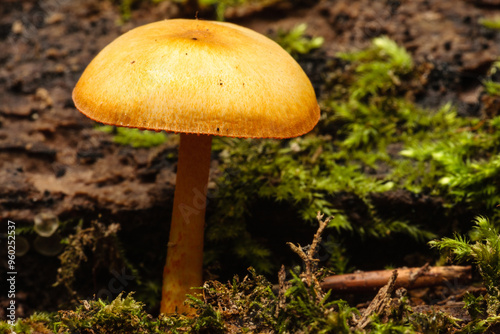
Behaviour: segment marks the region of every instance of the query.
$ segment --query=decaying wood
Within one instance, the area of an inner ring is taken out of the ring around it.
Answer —
[[[458,281],[462,283],[471,280],[471,266],[457,266],[435,267],[424,266],[413,268],[403,268],[397,269],[398,275],[395,284],[395,288],[403,287],[408,289],[426,287],[453,283]],[[359,291],[375,290],[385,286],[391,277],[393,270],[381,270],[377,271],[372,271],[330,276],[323,279],[321,286],[324,290]]]
[[[361,317],[357,322],[356,329],[364,329],[371,321],[371,316],[374,314],[379,314],[383,313],[385,309],[389,306],[392,294],[395,288],[395,284],[397,280],[398,276],[398,270],[392,270],[388,281],[379,291],[375,297],[364,311]]]

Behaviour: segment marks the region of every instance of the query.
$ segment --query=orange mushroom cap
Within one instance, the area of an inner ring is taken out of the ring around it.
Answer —
[[[90,118],[102,123],[143,129],[239,137],[284,138],[299,136],[310,131],[318,121],[320,113],[313,87],[304,72],[294,59],[275,42],[252,30],[229,23],[197,20],[171,19],[141,26],[124,34],[105,47],[91,62],[82,75],[73,92],[73,99],[78,110]]]

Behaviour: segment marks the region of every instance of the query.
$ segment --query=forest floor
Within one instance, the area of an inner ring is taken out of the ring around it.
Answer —
[[[155,4],[148,1],[134,1],[129,19],[125,21],[118,2],[94,0],[74,1],[68,0],[3,0],[0,6],[0,143],[0,233],[5,233],[8,219],[21,226],[29,226],[40,213],[48,212],[63,221],[94,220],[121,223],[123,232],[136,237],[133,243],[149,245],[144,257],[152,275],[161,275],[163,251],[167,238],[167,225],[175,183],[175,160],[168,157],[177,150],[178,139],[170,138],[165,144],[152,148],[134,148],[113,143],[111,134],[96,130],[95,123],[77,111],[71,97],[72,90],[85,67],[101,49],[121,34],[137,26],[168,18],[186,18],[215,19],[215,10],[166,1]],[[435,109],[451,101],[460,116],[478,116],[485,110],[481,98],[484,78],[500,54],[500,34],[479,24],[482,19],[493,19],[500,15],[500,1],[434,0],[397,1],[345,0],[303,0],[294,2],[277,1],[265,6],[246,4],[226,9],[226,20],[245,26],[269,36],[306,22],[308,35],[324,37],[324,44],[311,56],[323,63],[335,58],[337,53],[367,48],[375,37],[385,35],[407,49],[417,64],[433,64],[433,75],[426,78],[425,89],[417,92],[413,98],[418,106]],[[67,304],[68,296],[62,287],[53,287],[60,262],[56,256],[46,256],[31,250],[27,255],[18,258],[19,266],[17,302],[17,317],[26,317],[39,310],[54,311]],[[322,83],[325,79],[324,67],[305,61],[305,69],[316,89],[320,103],[328,93]],[[462,308],[463,304],[456,306],[448,291],[439,308]],[[83,289],[84,293],[98,290],[101,282],[95,278]],[[4,318],[8,299],[2,294],[0,298],[0,318]],[[310,241],[315,229],[311,226],[301,240]],[[454,293],[459,295],[471,287],[455,285]],[[26,239],[32,244],[36,236],[27,234]],[[2,256],[1,265],[6,268],[6,256]],[[256,220],[264,213],[254,213]]]

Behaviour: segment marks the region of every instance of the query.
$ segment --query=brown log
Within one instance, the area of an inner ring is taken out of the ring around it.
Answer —
[[[407,289],[427,287],[439,285],[461,283],[471,280],[471,266],[424,267],[397,269],[398,275],[397,279],[395,283],[395,288],[403,287]],[[339,291],[362,291],[375,290],[384,286],[389,280],[394,269],[386,270],[372,271],[330,276],[323,279],[321,283],[321,288]]]

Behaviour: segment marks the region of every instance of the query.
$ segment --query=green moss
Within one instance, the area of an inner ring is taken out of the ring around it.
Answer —
[[[147,314],[143,310],[143,305],[135,301],[130,294],[124,297],[119,296],[108,304],[100,300],[94,301],[83,301],[81,305],[74,311],[61,311],[59,314],[59,320],[56,327],[59,332],[71,332],[78,331],[83,333],[95,331],[102,333],[120,333],[143,332],[151,329],[152,322]]]
[[[304,23],[297,25],[288,31],[278,30],[277,35],[275,39],[277,43],[281,46],[289,53],[296,58],[299,55],[310,53],[312,50],[320,48],[324,42],[324,37],[307,37],[305,34],[307,27],[308,26]]]
[[[288,140],[247,140],[220,138],[214,139],[214,151],[218,153],[221,171],[217,183],[216,206],[211,217],[207,235],[209,242],[246,246],[236,253],[260,272],[269,272],[278,266],[270,260],[271,253],[247,232],[246,223],[253,205],[259,200],[277,201],[294,209],[303,222],[313,221],[317,210],[337,217],[331,224],[339,236],[353,233],[361,238],[385,238],[404,233],[422,242],[435,237],[436,229],[424,229],[421,221],[405,212],[389,212],[372,201],[376,197],[391,196],[399,191],[420,196],[424,195],[436,201],[445,216],[452,217],[459,208],[463,212],[481,212],[496,216],[493,209],[500,201],[499,118],[459,117],[453,104],[445,103],[435,111],[419,107],[411,100],[413,95],[425,89],[420,82],[424,66],[415,65],[407,51],[386,37],[375,38],[370,47],[360,51],[340,54],[332,68],[342,66],[342,70],[332,69],[324,86],[326,93],[321,98],[322,116],[314,131],[302,137]],[[347,213],[344,198],[350,198],[355,204],[356,217]],[[232,250],[211,248],[209,260]]]
[[[488,95],[498,97],[500,97],[500,83],[495,81],[490,78],[484,81],[484,83],[485,91]],[[489,74],[490,77],[496,74],[500,68],[500,60],[496,60],[498,61],[495,61],[490,69]]]
[[[500,83],[489,80],[488,80],[484,82],[485,88],[485,92],[486,90],[487,94],[495,96],[500,96]]]
[[[361,312],[344,301],[333,299],[329,293],[324,293],[305,281],[302,273],[291,272],[288,280],[282,280],[277,292],[270,282],[250,268],[250,274],[241,280],[237,277],[225,284],[215,281],[210,281],[204,284],[202,300],[192,297],[187,301],[195,310],[195,316],[174,315],[154,317],[144,311],[144,305],[133,298],[131,293],[125,296],[121,294],[111,302],[99,300],[85,300],[74,310],[67,310],[52,314],[37,314],[27,319],[19,319],[13,328],[18,333],[57,333],[62,334],[79,333],[83,334],[100,333],[104,334],[125,333],[208,333],[212,334],[223,333],[393,333],[449,333],[459,328],[453,319],[443,313],[431,314],[415,313],[404,301],[397,298],[392,299],[393,307],[386,310],[384,318],[374,313],[367,328],[363,329],[357,327]],[[0,329],[9,334],[10,326],[0,320]],[[321,271],[313,274],[320,275]]]
[[[486,19],[484,18],[479,20],[479,23],[483,26],[490,29],[499,30],[500,28],[500,18],[498,17],[491,19]]]
[[[200,0],[198,1],[201,6],[212,6],[215,8],[216,20],[219,21],[224,21],[225,19],[225,12],[228,7],[233,7],[241,5],[248,2],[248,0]]]
[[[344,231],[354,231],[362,236],[387,237],[394,233],[406,233],[419,240],[428,240],[435,235],[398,217],[382,219],[371,201],[371,194],[406,188],[414,175],[425,175],[424,171],[415,170],[413,162],[389,151],[388,146],[394,144],[417,142],[437,125],[448,126],[447,120],[455,118],[452,108],[444,108],[435,114],[419,109],[409,101],[399,97],[401,82],[411,75],[413,63],[407,52],[386,38],[375,39],[372,48],[357,53],[341,55],[344,60],[353,62],[348,71],[343,72],[338,81],[345,88],[332,91],[332,97],[323,101],[323,116],[315,131],[309,135],[289,140],[246,140],[222,138],[215,138],[213,149],[218,152],[222,171],[218,181],[217,205],[207,235],[210,241],[237,240],[236,245],[246,244],[245,251],[237,254],[246,259],[261,272],[268,272],[275,267],[266,259],[269,253],[245,232],[245,218],[252,203],[258,198],[264,198],[274,201],[290,203],[305,221],[313,221],[317,211],[337,216],[332,225],[340,234]],[[347,193],[359,202],[359,209],[364,212],[362,219],[364,223],[353,223],[338,200]],[[411,183],[411,188],[416,189],[421,185]]]
[[[145,130],[141,130],[133,128],[117,127],[107,125],[103,125],[96,128],[100,131],[113,134],[113,141],[118,144],[125,145],[129,145],[135,148],[143,147],[147,148],[157,146],[163,144],[167,139],[167,135],[163,132],[157,132]]]
[[[500,324],[500,227],[498,223],[494,223],[483,217],[477,217],[475,221],[475,226],[469,233],[469,238],[456,234],[454,238],[445,238],[430,242],[430,245],[439,249],[442,251],[446,250],[455,261],[460,262],[472,262],[477,266],[487,292],[485,295],[475,296],[469,292],[464,299],[466,307],[473,320],[463,329],[463,333],[486,331],[491,326]]]
[[[344,53],[337,54],[340,58],[355,64],[355,75],[348,89],[350,94],[350,99],[358,101],[368,95],[374,95],[393,94],[396,88],[401,85],[402,77],[410,73],[413,68],[413,61],[411,57],[404,48],[399,46],[387,37],[380,37],[374,39],[371,47],[358,52]]]
[[[124,256],[123,251],[116,234],[120,228],[120,224],[111,224],[108,226],[96,221],[92,222],[90,227],[82,228],[83,222],[82,221],[76,226],[74,234],[69,235],[64,241],[66,245],[63,252],[58,256],[61,262],[61,266],[58,270],[57,280],[54,286],[61,285],[65,286],[72,297],[76,297],[76,291],[73,290],[73,284],[76,278],[76,274],[83,262],[87,262],[87,257],[88,253],[92,253],[92,258],[97,259],[92,265],[94,273],[100,267],[105,267],[110,271],[125,267],[132,272],[133,276],[137,281],[138,277],[137,272]]]
[[[241,279],[236,276],[229,282],[225,284],[215,281],[206,281],[198,297],[190,296],[187,301],[194,310],[194,316],[174,315],[154,317],[144,311],[144,305],[133,298],[131,294],[120,294],[113,301],[91,300],[83,300],[75,310],[67,310],[52,314],[36,314],[28,319],[19,319],[14,328],[19,333],[96,333],[217,333],[364,333],[450,333],[460,329],[456,319],[450,317],[443,313],[415,313],[408,304],[408,299],[404,293],[397,292],[393,297],[392,291],[384,296],[384,306],[368,313],[351,306],[345,301],[333,298],[332,293],[323,291],[319,284],[326,270],[317,267],[318,250],[322,239],[322,234],[331,219],[323,220],[321,215],[316,215],[320,225],[310,246],[291,245],[292,250],[301,258],[303,270],[291,271],[287,274],[283,266],[279,273],[277,285],[273,285],[264,277],[251,268],[248,275]],[[497,243],[493,236],[497,230],[485,225],[475,237],[482,238],[479,242],[484,243],[485,232],[487,240]],[[480,328],[486,328],[497,321],[493,316],[476,321],[469,329],[475,332]],[[0,329],[8,330],[6,323],[0,321]],[[469,302],[481,307],[479,300]]]

